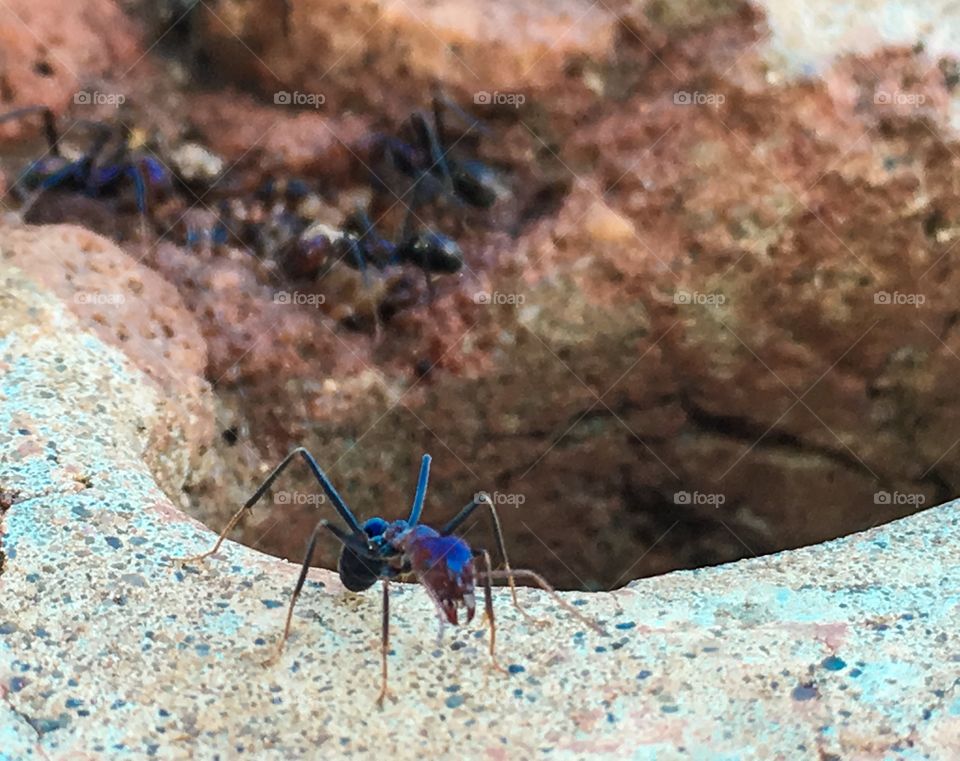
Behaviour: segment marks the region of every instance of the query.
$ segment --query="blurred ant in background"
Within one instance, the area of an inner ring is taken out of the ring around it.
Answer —
[[[112,125],[98,121],[79,120],[74,124],[92,130],[92,139],[83,151],[72,158],[64,154],[62,138],[52,111],[46,106],[39,105],[19,109],[0,116],[0,123],[37,115],[41,116],[48,149],[45,155],[31,162],[11,188],[23,201],[20,212],[24,217],[44,193],[54,189],[80,193],[90,198],[118,198],[129,186],[133,188],[137,208],[141,216],[141,231],[145,234],[148,197],[151,193],[167,193],[173,188],[173,176],[163,163],[146,149],[144,135],[123,125]]]
[[[409,220],[405,222],[396,243],[384,238],[376,228],[365,209],[357,209],[347,217],[340,231],[319,223],[310,226],[280,251],[286,271],[292,276],[310,278],[315,277],[323,265],[332,262],[341,262],[366,275],[369,266],[381,271],[388,267],[409,264],[422,270],[431,284],[431,274],[454,274],[463,267],[463,255],[461,249],[453,239],[429,229],[410,232]]]
[[[465,205],[484,210],[490,209],[506,191],[496,171],[477,159],[460,160],[454,153],[455,146],[468,135],[478,132],[485,134],[487,129],[450,100],[439,94],[434,94],[430,115],[420,110],[411,115],[406,125],[411,141],[407,142],[397,137],[380,135],[374,141],[375,164],[389,177],[403,176],[411,185],[404,195],[413,194],[408,207],[415,209],[434,202],[441,197],[451,199],[459,206]],[[453,144],[449,144],[444,114],[448,111],[453,112],[466,126],[466,130]],[[375,173],[372,179],[374,187],[382,191],[391,191],[390,183]]]

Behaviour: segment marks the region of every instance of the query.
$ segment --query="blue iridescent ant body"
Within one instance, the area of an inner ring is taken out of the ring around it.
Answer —
[[[484,492],[477,493],[472,500],[441,528],[435,529],[420,523],[429,477],[431,456],[423,455],[413,504],[408,519],[389,522],[380,517],[372,517],[360,523],[309,452],[301,447],[291,452],[272,472],[228,524],[211,550],[180,562],[201,560],[217,552],[226,535],[267,491],[294,458],[302,457],[315,476],[333,507],[347,526],[346,530],[325,519],[319,521],[309,540],[298,580],[291,597],[284,629],[274,660],[279,657],[289,634],[295,604],[304,586],[319,536],[330,533],[342,544],[337,568],[344,587],[353,592],[365,591],[379,581],[383,584],[383,607],[381,649],[382,685],[378,703],[387,695],[387,657],[389,650],[389,583],[398,578],[412,573],[428,592],[438,611],[441,625],[467,623],[473,619],[476,607],[475,586],[479,577],[483,581],[485,610],[490,632],[490,655],[494,667],[504,672],[495,655],[496,632],[491,583],[494,578],[504,578],[510,581],[514,605],[527,617],[517,599],[514,576],[525,576],[532,579],[573,615],[603,634],[599,625],[586,619],[560,597],[539,574],[528,570],[512,571],[507,559],[501,527],[492,500]],[[475,548],[453,534],[480,505],[487,506],[492,519],[496,543],[504,564],[504,570],[493,570],[489,552]],[[474,564],[478,558],[483,561],[484,569],[478,574]],[[467,614],[461,621],[460,608]]]

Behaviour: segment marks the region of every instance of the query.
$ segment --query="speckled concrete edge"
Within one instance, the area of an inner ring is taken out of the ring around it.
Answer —
[[[208,547],[212,534],[169,504],[143,461],[161,402],[122,355],[85,332],[61,304],[12,272],[0,272],[0,367],[0,488],[17,496],[2,518],[0,547],[7,557],[0,589],[0,758],[192,758],[395,757],[584,758],[948,758],[960,755],[960,505],[954,503],[836,542],[735,564],[640,581],[612,594],[567,596],[610,630],[610,637],[594,636],[536,591],[522,592],[533,614],[553,621],[545,630],[529,628],[498,593],[502,651],[509,675],[488,672],[484,628],[475,626],[435,639],[435,616],[425,595],[415,586],[399,585],[394,609],[393,702],[376,711],[378,595],[346,595],[333,573],[312,573],[285,659],[269,670],[261,665],[277,633],[296,567],[233,544],[203,568],[177,569],[168,558]]]

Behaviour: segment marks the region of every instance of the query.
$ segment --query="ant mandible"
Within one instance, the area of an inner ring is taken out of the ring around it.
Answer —
[[[342,545],[337,567],[343,584],[350,592],[362,592],[382,580],[381,688],[377,701],[380,706],[388,693],[389,608],[389,585],[392,580],[411,574],[424,586],[436,606],[441,627],[447,622],[455,626],[460,623],[459,609],[464,609],[466,625],[473,619],[476,607],[475,587],[478,577],[483,582],[485,610],[490,629],[489,651],[493,668],[504,671],[495,653],[496,633],[491,580],[506,578],[510,584],[514,605],[523,616],[533,620],[519,604],[514,578],[524,577],[532,580],[575,617],[602,634],[606,633],[598,624],[585,617],[559,596],[551,585],[539,574],[531,570],[510,568],[499,518],[490,496],[481,492],[439,530],[420,523],[429,477],[431,456],[423,455],[413,504],[408,519],[389,522],[378,516],[360,523],[310,453],[302,446],[289,453],[230,520],[211,549],[199,555],[177,560],[181,563],[198,562],[216,553],[229,533],[297,456],[303,458],[348,529],[344,529],[325,519],[319,521],[309,539],[300,574],[290,600],[283,631],[275,655],[265,663],[269,666],[280,657],[289,634],[295,605],[304,585],[318,539],[325,532],[332,534]],[[481,504],[489,507],[496,544],[504,564],[504,570],[493,570],[489,550],[470,547],[464,539],[451,535]],[[478,572],[473,564],[476,559],[483,559],[483,570]]]

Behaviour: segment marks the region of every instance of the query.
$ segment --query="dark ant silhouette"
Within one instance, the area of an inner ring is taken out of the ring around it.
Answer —
[[[606,632],[562,599],[542,576],[531,570],[512,569],[508,560],[499,518],[492,501],[486,493],[479,493],[439,530],[420,523],[429,477],[431,458],[426,453],[422,459],[413,505],[407,519],[390,522],[378,516],[360,523],[310,453],[302,446],[289,453],[231,519],[210,550],[202,554],[176,560],[180,563],[199,562],[216,553],[229,533],[297,456],[302,456],[340,517],[347,524],[347,531],[325,519],[319,521],[309,539],[300,574],[290,600],[283,631],[275,654],[264,665],[274,664],[281,654],[290,631],[294,607],[305,583],[318,539],[325,532],[332,534],[342,545],[337,569],[345,587],[352,592],[363,592],[382,580],[381,689],[377,701],[380,706],[388,693],[389,616],[389,583],[403,576],[413,574],[425,588],[436,606],[441,628],[445,623],[460,624],[459,610],[464,610],[464,625],[473,619],[476,607],[475,586],[478,579],[483,582],[485,611],[490,630],[489,651],[493,668],[505,671],[496,658],[496,629],[492,597],[492,579],[508,579],[514,605],[521,614],[539,624],[520,606],[516,592],[515,577],[530,578],[575,617],[602,634]],[[462,539],[452,535],[481,504],[489,507],[496,544],[504,564],[504,570],[493,570],[489,550],[472,548]],[[474,565],[476,559],[483,559],[483,569],[478,572]]]
[[[496,172],[483,162],[474,159],[460,160],[453,155],[453,147],[448,144],[444,111],[453,111],[467,127],[466,133],[479,129],[485,131],[478,120],[472,118],[457,105],[439,94],[435,94],[432,101],[432,111],[430,115],[422,111],[413,112],[408,121],[408,128],[413,140],[412,144],[392,136],[380,136],[376,139],[377,147],[388,161],[391,169],[409,179],[413,195],[412,208],[431,203],[442,195],[457,202],[481,209],[491,209],[503,192],[503,185]],[[389,185],[376,175],[373,183],[384,190],[389,190]]]
[[[42,118],[44,135],[48,145],[48,154],[29,164],[13,187],[22,188],[30,193],[20,211],[25,215],[44,192],[56,188],[80,192],[90,197],[109,197],[118,195],[126,183],[133,183],[137,207],[142,219],[146,216],[148,192],[172,187],[173,177],[160,160],[147,154],[136,144],[139,139],[131,130],[97,121],[81,120],[76,123],[94,130],[92,141],[80,158],[70,159],[61,153],[61,136],[52,112],[47,106],[29,106],[0,116],[0,123],[39,114]]]
[[[300,277],[316,276],[323,264],[340,261],[366,275],[369,266],[381,271],[391,266],[412,265],[423,271],[430,287],[432,274],[454,274],[462,268],[464,261],[461,249],[453,239],[430,229],[421,229],[411,233],[408,214],[396,243],[381,236],[365,210],[358,209],[348,216],[340,230],[319,223],[310,226],[281,249],[280,256],[289,275]]]

